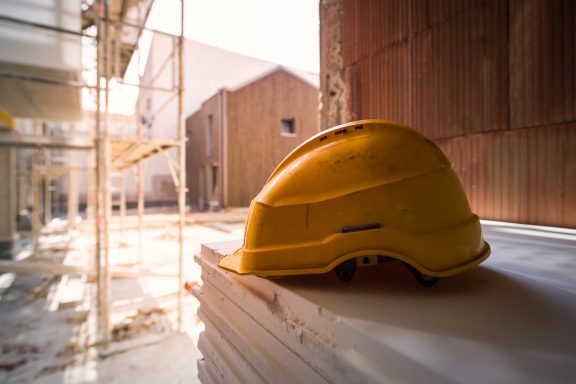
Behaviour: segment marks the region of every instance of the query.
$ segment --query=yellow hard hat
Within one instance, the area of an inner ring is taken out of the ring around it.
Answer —
[[[217,264],[222,268],[242,275],[274,276],[323,273],[333,270],[343,280],[351,279],[358,266],[376,264],[392,260],[402,261],[422,285],[433,285],[439,278],[460,273],[477,265],[489,256],[490,248],[483,238],[478,217],[472,213],[463,189],[448,160],[435,144],[411,128],[383,120],[362,120],[341,125],[324,131],[310,138],[289,154],[275,170],[251,204],[246,227],[243,247],[232,254],[222,257]]]
[[[0,129],[7,129],[14,130],[15,128],[15,124],[14,120],[10,114],[0,106]]]

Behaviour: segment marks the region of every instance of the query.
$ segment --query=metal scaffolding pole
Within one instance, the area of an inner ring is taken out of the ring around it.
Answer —
[[[52,183],[52,177],[48,175],[44,175],[44,225],[48,225],[52,218],[52,193],[51,189]]]
[[[76,218],[78,210],[78,196],[76,180],[77,176],[73,169],[76,164],[76,158],[77,154],[71,151],[70,151],[68,155],[69,168],[68,179],[67,209],[68,227],[70,231],[76,227]]]
[[[186,165],[186,137],[183,106],[184,73],[184,0],[181,0],[181,28],[178,40],[178,129],[179,149],[178,153],[179,161],[179,182],[178,187],[179,223],[179,247],[178,270],[178,332],[182,332],[183,314],[183,261],[184,249],[183,245],[185,218],[186,177],[185,167]]]
[[[111,171],[113,167],[124,170],[128,167],[121,162],[129,161],[127,155],[135,146],[130,147],[125,153],[115,157],[115,162],[111,163],[112,141],[110,137],[109,110],[109,86],[113,62],[109,12],[109,0],[99,0],[97,5],[98,45],[97,60],[99,69],[97,90],[100,94],[104,92],[103,103],[104,107],[102,116],[99,123],[98,174],[100,179],[99,188],[99,195],[100,213],[98,217],[100,233],[99,254],[99,269],[100,273],[99,284],[99,296],[101,312],[100,319],[102,343],[107,348],[110,338],[110,291],[111,287],[110,272],[110,257],[109,246],[110,220],[112,211],[111,178]],[[179,152],[181,168],[181,180],[185,179],[185,143],[185,131],[183,113],[183,57],[180,55],[180,82],[178,87],[168,88],[138,84],[127,84],[121,81],[118,83],[137,86],[140,90],[144,89],[153,91],[174,92],[178,98],[179,137],[167,146],[179,146]],[[182,316],[183,252],[183,230],[185,219],[185,182],[180,182],[184,189],[179,189],[180,233],[179,280],[178,329],[181,330]],[[142,263],[142,242],[144,203],[144,170],[141,161],[149,155],[136,160],[138,168],[138,215],[140,234],[138,262]],[[122,182],[120,188],[121,230],[123,230],[123,224],[125,213],[125,188]],[[148,143],[142,141],[142,134],[140,124],[138,124],[138,139],[136,143],[143,146]],[[183,49],[183,36],[181,32],[179,48]],[[162,149],[166,147],[165,143],[158,146]],[[102,108],[98,102],[100,116]],[[159,150],[155,149],[151,154]]]
[[[140,266],[143,261],[142,257],[143,245],[143,226],[144,204],[144,174],[143,176],[144,169],[143,162],[139,161],[134,169],[137,185],[137,205],[138,227],[138,258],[137,262]],[[140,117],[141,113],[139,101],[136,104],[136,116],[137,138],[139,143],[142,139],[142,123]]]
[[[120,206],[120,246],[126,246],[126,243],[124,237],[125,226],[126,206],[126,178],[125,171],[122,170],[120,180],[120,202],[119,200]]]
[[[110,286],[111,280],[110,271],[109,248],[109,228],[111,209],[110,176],[110,148],[109,125],[109,96],[110,66],[110,57],[111,53],[110,46],[110,26],[108,21],[104,25],[104,78],[105,88],[104,99],[105,103],[104,118],[104,130],[103,134],[104,156],[102,163],[103,169],[103,204],[104,208],[103,221],[103,228],[104,232],[103,241],[104,250],[103,259],[103,288],[104,298],[103,307],[104,311],[103,316],[103,329],[104,337],[103,342],[105,347],[108,347],[110,336]],[[109,18],[109,0],[104,0],[104,13],[107,21]]]
[[[96,255],[95,259],[96,279],[97,310],[99,341],[105,340],[104,331],[104,312],[102,260],[102,199],[102,167],[101,165],[103,157],[102,127],[101,114],[101,95],[102,93],[100,80],[101,74],[100,59],[102,55],[102,38],[101,34],[102,28],[102,23],[98,10],[96,16],[97,33],[96,64],[96,125],[95,129],[96,137],[96,164],[95,171],[96,187],[94,203],[94,210],[96,238]],[[100,1],[96,6],[101,5]]]
[[[34,252],[39,252],[39,241],[41,230],[40,210],[41,204],[40,179],[39,166],[39,149],[32,149],[31,168],[31,177],[33,201],[32,210],[32,226],[33,246]]]
[[[177,95],[178,103],[178,138],[169,143],[158,139],[153,150],[141,151],[130,158],[134,150],[129,149],[118,157],[111,144],[117,145],[122,140],[110,138],[109,90],[113,64],[114,74],[119,75],[120,46],[122,37],[118,25],[136,27],[140,30],[151,30],[144,26],[146,19],[138,26],[119,20],[113,21],[110,17],[110,0],[94,0],[96,34],[79,32],[0,15],[0,22],[19,24],[52,32],[96,39],[96,85],[79,81],[72,81],[12,72],[0,71],[0,78],[18,79],[22,81],[96,90],[95,146],[91,138],[76,137],[73,129],[68,136],[33,135],[22,135],[12,132],[0,132],[0,146],[14,146],[32,148],[32,165],[31,174],[34,203],[32,225],[35,251],[39,250],[39,240],[42,227],[40,210],[44,208],[46,221],[50,221],[53,192],[51,180],[68,177],[68,222],[73,227],[78,208],[78,181],[75,172],[87,170],[77,166],[73,153],[69,153],[67,165],[52,166],[48,152],[49,148],[91,150],[95,147],[95,152],[91,153],[90,162],[94,162],[89,184],[95,183],[94,192],[89,186],[88,193],[92,195],[88,198],[94,220],[95,238],[94,271],[81,271],[86,275],[96,275],[96,288],[98,341],[107,348],[110,338],[110,298],[111,276],[109,244],[110,224],[112,209],[110,172],[113,166],[123,170],[137,164],[138,200],[138,219],[140,234],[138,261],[142,262],[142,241],[144,206],[144,166],[141,161],[167,148],[178,146],[178,158],[175,164],[179,174],[173,173],[178,194],[179,216],[178,297],[178,331],[182,331],[184,233],[186,202],[186,138],[183,103],[184,79],[184,0],[181,1],[181,30],[171,56],[173,60],[172,88],[168,87],[120,82],[128,86],[135,86],[142,90],[162,92],[171,92],[173,96],[155,113],[160,113]],[[120,190],[121,231],[123,235],[126,204],[124,173]],[[138,122],[138,139],[132,147],[149,148],[151,140],[142,140],[142,126]],[[117,30],[112,34],[110,22],[115,22]],[[49,265],[34,270],[55,270]],[[42,199],[42,182],[43,178],[45,191]],[[46,155],[42,160],[40,147]],[[112,152],[118,164],[112,162]],[[171,34],[154,31],[174,38]],[[64,274],[73,271],[63,268]],[[177,68],[178,78],[173,74]],[[176,51],[179,60],[176,65]],[[114,46],[111,39],[116,39]]]
[[[138,205],[137,209],[138,213],[139,241],[138,242],[138,264],[142,264],[142,254],[143,246],[142,248],[143,234],[143,226],[144,204],[144,167],[141,161],[137,165],[137,183]]]
[[[109,292],[110,279],[109,262],[109,222],[110,206],[109,173],[110,149],[108,133],[109,75],[109,24],[102,22],[99,12],[104,12],[104,18],[107,18],[108,10],[108,0],[102,0],[97,4],[101,7],[97,13],[98,34],[97,39],[97,138],[97,196],[96,200],[97,208],[96,222],[97,240],[96,252],[97,266],[97,291],[98,297],[100,337],[104,347],[108,347],[110,331],[109,316],[110,297]],[[103,68],[104,72],[104,124],[102,124],[101,107],[101,97],[102,91],[100,82]]]

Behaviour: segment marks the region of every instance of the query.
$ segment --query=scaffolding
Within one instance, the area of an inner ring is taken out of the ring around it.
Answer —
[[[112,275],[123,272],[111,270],[110,255],[110,223],[113,205],[119,206],[121,227],[123,234],[126,209],[125,170],[134,170],[137,182],[137,207],[139,235],[138,262],[141,262],[144,203],[144,183],[143,160],[159,154],[166,155],[168,166],[173,179],[178,201],[178,276],[177,329],[182,332],[183,271],[186,180],[186,135],[183,111],[184,69],[184,0],[181,0],[180,17],[180,34],[176,36],[148,28],[145,24],[154,0],[131,1],[121,0],[98,0],[83,3],[82,31],[75,31],[0,15],[0,23],[9,23],[30,28],[93,39],[96,45],[96,84],[0,71],[0,77],[89,90],[95,93],[96,109],[94,116],[94,130],[91,137],[76,137],[72,131],[68,135],[48,136],[36,132],[26,135],[11,131],[0,131],[0,146],[32,149],[30,179],[33,199],[36,207],[44,206],[44,220],[49,216],[51,201],[50,180],[55,177],[65,177],[68,181],[68,224],[73,225],[78,202],[75,196],[77,192],[75,176],[78,172],[93,172],[94,194],[87,197],[87,202],[93,212],[95,239],[95,270],[45,263],[18,261],[0,261],[0,272],[43,273],[81,275],[96,279],[98,323],[100,341],[107,347],[110,337],[110,288]],[[137,131],[135,136],[117,136],[110,133],[110,80],[126,71],[131,57],[139,48],[140,37],[145,30],[169,36],[177,41],[171,55],[165,61],[171,61],[179,76],[173,76],[172,87],[159,87],[137,84],[127,84],[142,90],[170,93],[169,101],[177,101],[177,137],[171,139],[144,137],[140,118],[136,116]],[[32,216],[32,235],[35,252],[39,250],[39,240],[41,233],[41,214],[39,209],[34,209]],[[137,3],[143,11],[137,24],[125,19],[128,3]],[[92,167],[78,166],[74,160],[76,151],[89,152],[94,160]],[[49,150],[62,150],[68,153],[68,163],[55,165],[49,159]],[[119,199],[113,200],[112,179],[120,173]],[[177,149],[177,161],[165,153],[172,148]],[[122,33],[125,27],[137,31],[130,34]],[[87,28],[95,28],[95,33],[86,33]],[[123,40],[129,35],[128,42]]]

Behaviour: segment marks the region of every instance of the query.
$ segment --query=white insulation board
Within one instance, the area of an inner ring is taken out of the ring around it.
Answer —
[[[433,288],[422,288],[398,262],[360,269],[352,282],[343,284],[331,274],[311,276],[292,276],[271,280],[253,276],[239,276],[218,268],[215,263],[221,256],[241,247],[241,242],[227,242],[204,245],[195,259],[201,265],[203,284],[196,287],[194,293],[200,302],[200,316],[207,326],[198,343],[204,358],[199,364],[200,379],[204,382],[257,383],[424,383],[576,383],[576,326],[576,235],[568,233],[559,237],[546,230],[523,229],[513,232],[496,223],[484,226],[485,234],[493,249],[493,254],[483,265],[463,274],[442,280]]]

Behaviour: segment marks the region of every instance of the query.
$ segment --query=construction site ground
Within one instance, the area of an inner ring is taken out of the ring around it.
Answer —
[[[183,302],[183,332],[177,333],[178,283],[178,215],[171,213],[146,214],[142,236],[142,253],[139,261],[139,226],[135,216],[127,216],[122,234],[118,217],[112,219],[110,235],[110,257],[111,269],[110,304],[111,340],[107,347],[98,342],[97,332],[96,285],[93,272],[80,275],[58,275],[34,272],[22,273],[0,271],[0,383],[197,383],[197,359],[201,357],[197,349],[197,337],[204,327],[196,315],[198,303],[189,291],[200,280],[200,267],[194,263],[193,256],[199,252],[201,243],[242,238],[247,210],[238,209],[214,213],[192,213],[187,215],[184,237],[184,278],[186,286]],[[82,221],[73,232],[55,219],[42,233],[39,252],[31,252],[32,247],[24,241],[11,263],[18,262],[72,266],[94,272],[94,222]]]
[[[127,216],[123,236],[118,218],[111,220],[110,243],[111,278],[110,297],[111,340],[108,346],[102,345],[97,336],[97,309],[94,267],[94,221],[82,221],[73,232],[64,223],[54,219],[44,230],[37,253],[23,238],[21,249],[15,252],[15,260],[0,260],[0,383],[198,383],[197,360],[202,357],[197,348],[197,340],[204,327],[197,315],[198,303],[191,292],[200,279],[200,268],[194,261],[194,255],[199,253],[201,244],[242,239],[248,209],[237,209],[213,213],[188,213],[184,233],[184,261],[183,332],[177,333],[178,283],[178,215],[171,213],[146,214],[141,234],[136,216]],[[566,331],[553,336],[559,351],[572,351],[572,328],[564,326],[572,318],[564,316],[559,323],[554,316],[567,312],[572,317],[573,307],[560,306],[550,309],[552,304],[572,300],[576,287],[574,279],[576,239],[576,230],[483,221],[483,231],[494,252],[478,271],[488,271],[493,268],[508,277],[492,288],[502,290],[501,295],[509,295],[508,304],[517,300],[530,306],[525,310],[502,311],[491,300],[478,302],[488,308],[483,312],[489,322],[496,316],[521,331],[529,318],[538,323],[529,334],[537,338],[558,327]],[[84,272],[64,275],[34,272],[32,266],[40,269],[47,265]],[[142,238],[141,261],[138,249],[140,234]],[[534,348],[540,348],[539,342],[534,342]]]

